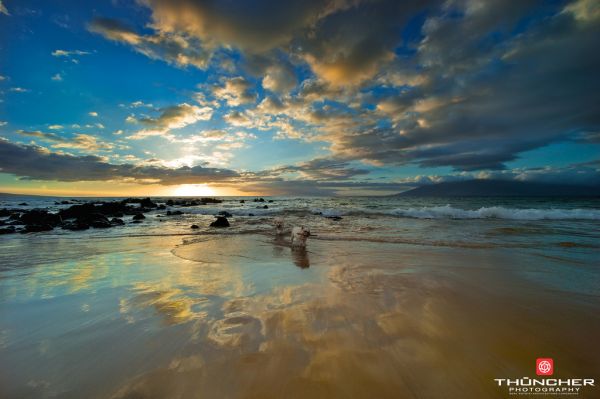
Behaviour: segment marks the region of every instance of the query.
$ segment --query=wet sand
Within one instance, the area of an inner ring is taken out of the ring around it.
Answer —
[[[308,251],[293,251],[285,242],[261,235],[239,235],[222,237],[188,238],[183,246],[180,237],[97,239],[83,244],[72,239],[44,237],[13,243],[12,250],[22,253],[24,245],[35,245],[37,262],[31,260],[2,271],[0,302],[0,397],[233,398],[461,398],[506,397],[506,392],[495,385],[493,378],[533,377],[536,357],[554,357],[556,377],[599,377],[600,363],[596,346],[600,330],[600,305],[593,281],[579,286],[576,280],[561,277],[566,269],[599,267],[568,256],[568,251],[551,258],[535,251],[433,247],[385,243],[309,240]],[[43,261],[43,253],[71,248],[72,259]],[[3,256],[11,256],[7,246]]]

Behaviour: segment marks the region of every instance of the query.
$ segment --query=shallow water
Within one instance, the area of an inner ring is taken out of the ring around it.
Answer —
[[[458,398],[507,397],[492,379],[533,377],[536,357],[553,357],[557,377],[599,378],[600,362],[595,343],[600,335],[600,270],[597,223],[591,220],[423,219],[376,215],[346,215],[340,222],[296,211],[285,214],[288,225],[301,220],[313,229],[307,251],[290,249],[286,237],[274,238],[269,216],[231,218],[234,228],[216,232],[206,229],[190,234],[189,223],[207,225],[213,216],[193,214],[158,222],[149,215],[144,224],[98,230],[3,236],[0,240],[0,397],[15,398],[134,398],[319,398]],[[595,209],[579,202],[568,209]]]

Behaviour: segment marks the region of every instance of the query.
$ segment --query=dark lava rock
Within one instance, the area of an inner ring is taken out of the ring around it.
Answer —
[[[20,203],[19,206],[28,206],[28,204],[24,202],[22,203]]]
[[[222,211],[218,212],[218,215],[227,217],[231,217],[234,216],[230,213],[226,211]]]
[[[215,204],[224,202],[222,200],[213,198],[209,198],[203,197],[202,199],[201,197],[201,202],[205,204],[213,203]]]
[[[172,206],[174,205],[174,201],[170,199],[168,201],[167,199],[166,205],[168,206]]]
[[[20,214],[19,212],[15,212],[11,214],[10,213],[9,220],[20,220]]]
[[[30,225],[26,225],[24,229],[20,232],[24,233],[37,232],[49,231],[53,230],[53,226],[52,226],[48,224],[34,224]]]
[[[248,216],[256,216],[252,213],[249,213]]]
[[[0,235],[7,234],[11,234],[16,232],[16,230],[14,226],[10,226],[6,228],[1,228],[0,231]]]
[[[165,204],[162,204],[158,205],[157,209],[159,210],[163,210],[167,208],[166,207]]]
[[[89,224],[86,223],[82,221],[69,221],[71,222],[67,222],[63,223],[61,227],[64,229],[74,231],[86,230],[90,228]]]
[[[340,216],[327,216],[326,218],[331,220],[338,221],[344,219]]]
[[[145,217],[142,213],[138,213],[133,216],[133,220],[136,221],[145,219]]]
[[[268,209],[268,206],[266,205],[262,206],[257,206],[257,209]]]
[[[90,226],[96,228],[109,228],[113,226],[110,221],[106,220],[107,221],[101,220],[95,220],[90,223]]]
[[[217,216],[217,219],[209,225],[211,226],[209,227],[230,227],[229,221],[228,221],[226,217],[222,216]]]
[[[110,222],[111,222],[111,224],[116,226],[119,225],[124,225],[124,221],[122,219],[118,218],[112,218]]]
[[[155,208],[159,206],[151,200],[150,198],[145,198],[141,200],[140,201],[140,206],[146,208]]]
[[[11,215],[12,213],[9,209],[3,208],[4,209],[0,209],[0,217],[6,217]]]
[[[62,218],[57,214],[53,214],[48,212],[44,210],[39,210],[35,209],[30,211],[26,212],[21,215],[20,220],[23,224],[30,225],[45,225],[56,226],[62,222]]]
[[[245,200],[240,200],[240,203],[245,203]]]
[[[256,198],[252,201],[257,202],[265,202],[264,198]]]
[[[183,215],[183,213],[184,212],[176,210],[178,211],[167,211],[167,216],[172,216]]]
[[[269,203],[273,203],[275,201],[271,200],[268,200]]]
[[[193,229],[198,229],[199,227],[200,226],[193,224],[195,225],[191,225],[190,228]]]

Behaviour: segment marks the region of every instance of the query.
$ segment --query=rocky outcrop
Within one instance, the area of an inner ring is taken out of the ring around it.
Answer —
[[[210,227],[230,227],[230,224],[228,220],[225,216],[216,216],[217,219],[210,224]]]

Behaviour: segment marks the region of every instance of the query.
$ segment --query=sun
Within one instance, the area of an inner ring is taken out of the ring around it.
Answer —
[[[174,191],[172,195],[177,196],[211,196],[216,195],[215,190],[205,184],[186,184],[178,186]]]

